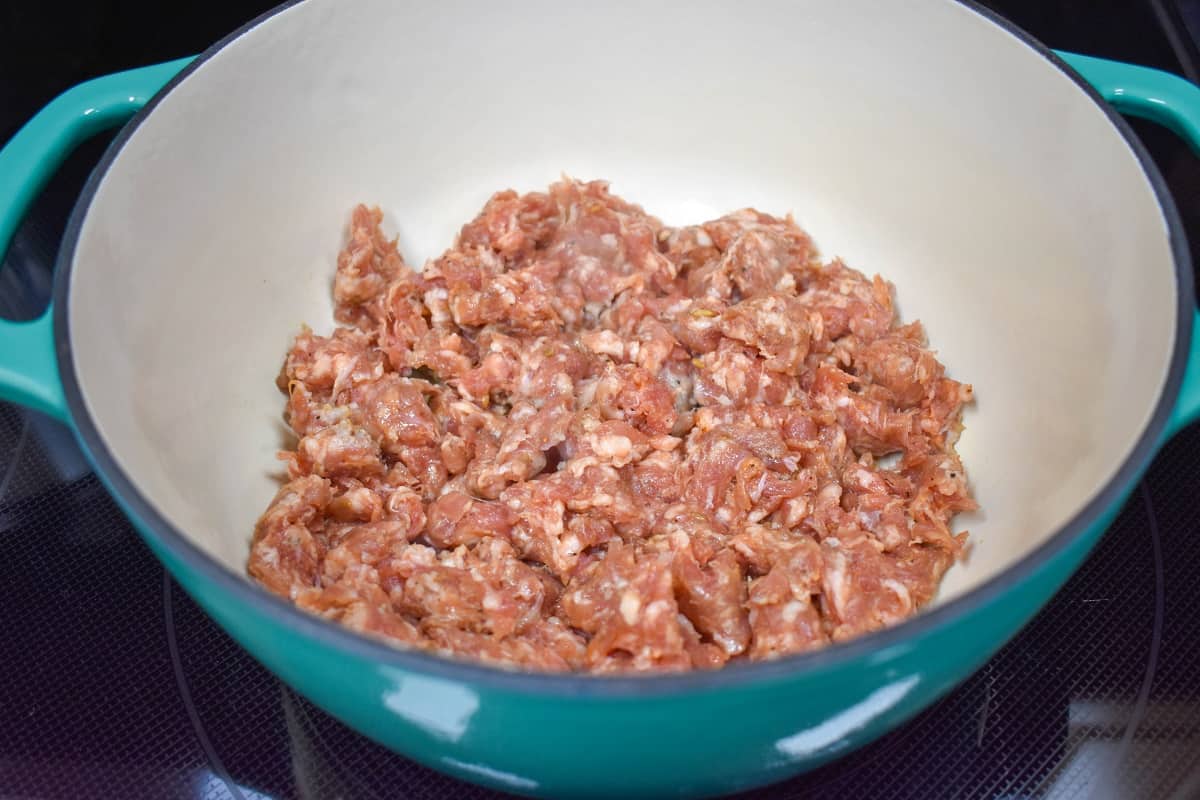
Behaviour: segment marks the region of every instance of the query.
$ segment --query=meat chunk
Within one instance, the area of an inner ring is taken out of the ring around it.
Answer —
[[[864,341],[872,341],[888,332],[895,322],[890,286],[879,277],[869,280],[861,273],[836,260],[810,272],[803,291],[799,294],[798,299],[815,314],[820,323],[814,334],[814,351],[829,352],[833,342],[847,335],[854,335]]]
[[[751,626],[745,609],[746,597],[746,586],[736,555],[729,549],[722,549],[702,566],[689,549],[682,548],[675,553],[673,565],[677,602],[681,612],[687,617],[698,632],[717,644],[727,657],[734,657],[745,651],[751,637]]]
[[[810,327],[806,309],[793,297],[785,295],[766,295],[753,297],[729,308],[720,316],[719,327],[723,335],[757,350],[767,370],[788,374],[795,373],[804,362],[809,347]]]
[[[474,545],[486,536],[500,536],[510,529],[515,521],[515,515],[505,503],[479,500],[461,491],[451,490],[441,495],[429,506],[427,536],[434,545],[440,548],[451,548]]]
[[[877,457],[904,450],[909,444],[914,422],[914,413],[899,410],[888,398],[861,391],[862,383],[853,376],[827,364],[821,364],[817,369],[813,384],[812,394],[818,404],[834,414],[856,452],[868,452]],[[853,389],[859,385],[859,392]]]
[[[721,341],[715,351],[705,354],[694,361],[697,367],[695,397],[699,405],[728,405],[763,404],[788,405],[800,402],[802,391],[798,379],[793,375],[767,368],[768,361],[760,357],[754,348],[747,347],[738,341],[726,338]]]
[[[943,375],[943,369],[932,353],[923,346],[924,336],[920,324],[913,324],[872,341],[858,352],[855,366],[863,379],[889,391],[899,406],[907,408],[919,405],[932,394]]]
[[[795,536],[779,551],[768,572],[752,582],[749,591],[749,621],[753,636],[753,643],[749,654],[752,659],[767,659],[820,647],[829,642],[816,601],[821,595],[824,566],[820,548],[813,540]]]
[[[683,251],[690,268],[686,274],[689,293],[694,296],[705,295],[727,301],[733,299],[773,293],[791,294],[796,288],[796,271],[804,268],[811,254],[811,240],[790,220],[781,220],[751,209],[745,209],[704,225],[701,231],[691,235],[697,246]],[[688,238],[682,237],[676,248],[688,244]]]
[[[670,432],[674,426],[676,417],[674,396],[670,388],[648,371],[640,367],[630,365],[610,366],[593,385],[585,387],[592,405],[605,419],[621,419],[649,436],[662,435]]]
[[[339,256],[334,280],[335,318],[341,322],[369,328],[383,316],[378,301],[401,272],[407,268],[396,247],[396,240],[386,240],[380,230],[383,214],[378,208],[371,209],[359,204],[353,211],[351,220],[349,242]]]
[[[381,474],[385,468],[380,456],[378,444],[365,429],[352,425],[347,419],[331,425],[301,438],[294,453],[288,454],[289,474],[295,477],[311,474],[326,477],[362,477]]]
[[[833,640],[839,641],[901,621],[930,599],[945,570],[953,560],[953,553],[937,547],[905,546],[891,556],[885,555],[869,537],[860,535],[848,540],[826,538],[822,543],[821,552],[825,566],[822,582],[822,596]]]
[[[359,387],[353,394],[363,420],[364,428],[378,444],[383,453],[393,458],[400,459],[409,448],[431,447],[440,441],[442,432],[427,402],[426,393],[430,388],[427,382],[401,378],[394,374],[389,374],[372,383]]]
[[[278,381],[280,388],[290,392],[296,386],[303,388],[311,399],[339,405],[348,398],[349,389],[381,379],[384,373],[383,354],[372,347],[370,337],[352,328],[337,328],[330,337],[319,337],[306,328],[297,336],[289,353]]]
[[[557,585],[517,558],[511,546],[501,538],[485,537],[472,548],[461,547],[436,553],[418,546],[409,548],[389,566],[389,574],[398,580],[390,593],[395,604],[402,611],[419,619],[425,629],[454,629],[486,634],[501,639],[521,632],[540,619],[543,606],[557,601]]]
[[[296,591],[313,585],[324,549],[318,537],[323,528],[323,513],[330,500],[330,482],[318,476],[304,476],[291,481],[280,489],[268,509],[259,520],[255,529],[248,568],[250,574],[272,591],[285,596],[293,596]]]
[[[459,248],[488,248],[497,253],[509,268],[519,267],[539,249],[544,249],[550,238],[561,224],[560,209],[548,194],[537,192],[520,195],[510,189],[493,195],[476,218],[462,227],[458,240]]]
[[[672,557],[668,554],[646,554],[639,557],[634,550],[614,541],[608,548],[605,558],[595,562],[574,581],[562,598],[561,605],[567,622],[591,636],[587,649],[588,664],[594,667],[611,667],[615,661],[625,668],[678,670],[691,667],[689,634],[696,635],[681,625],[673,588]]]

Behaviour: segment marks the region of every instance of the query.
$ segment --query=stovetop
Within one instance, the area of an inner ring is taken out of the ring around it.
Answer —
[[[414,764],[363,739],[286,688],[218,629],[167,576],[102,489],[65,429],[44,417],[0,403],[0,798],[413,798],[498,798],[504,795],[458,782]],[[1200,425],[1169,442],[1091,558],[1035,621],[966,683],[913,721],[862,750],[793,781],[746,794],[742,798],[1200,798],[1200,474],[1192,454],[1200,451]],[[250,3],[183,6],[173,22],[131,3],[95,3],[85,20],[61,23],[52,42],[40,22],[52,23],[49,3],[18,11],[0,9],[0,32],[27,25],[30,34],[15,51],[0,44],[1,58],[27,58],[47,69],[25,82],[1,79],[0,140],[62,87],[95,74],[194,52],[262,9]],[[1189,74],[1199,61],[1187,21],[1200,22],[1200,2],[1020,1],[990,4],[1055,46],[1143,63]],[[72,157],[34,204],[0,271],[0,315],[33,318],[46,300],[53,256],[73,200],[109,137],[90,141]],[[1142,123],[1137,128],[1173,188],[1196,253],[1200,245],[1200,160],[1169,133]]]

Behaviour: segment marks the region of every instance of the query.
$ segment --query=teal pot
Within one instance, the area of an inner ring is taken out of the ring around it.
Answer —
[[[357,730],[411,758],[464,779],[520,793],[550,797],[705,796],[780,780],[835,758],[897,726],[966,678],[1038,611],[1086,557],[1165,438],[1200,411],[1200,350],[1193,349],[1192,273],[1177,213],[1156,169],[1117,111],[1153,118],[1200,144],[1200,89],[1158,71],[1050,51],[987,11],[947,0],[650,4],[527,2],[517,10],[501,4],[307,0],[263,16],[195,58],[97,78],[54,99],[0,151],[0,242],[6,242],[33,195],[73,145],[100,129],[126,123],[82,192],[60,251],[52,309],[37,322],[0,324],[0,393],[71,425],[105,484],[172,575],[243,647],[295,689]],[[290,337],[301,323],[330,327],[330,275],[348,211],[356,201],[380,203],[411,264],[435,254],[495,188],[542,188],[561,173],[612,179],[616,190],[676,223],[748,205],[796,215],[826,253],[895,282],[904,318],[922,319],[951,374],[977,388],[960,448],[983,511],[960,521],[972,531],[973,553],[949,574],[938,602],[910,622],[821,651],[709,673],[605,678],[517,673],[391,648],[300,612],[245,578],[248,535],[274,489],[282,400],[272,384]]]

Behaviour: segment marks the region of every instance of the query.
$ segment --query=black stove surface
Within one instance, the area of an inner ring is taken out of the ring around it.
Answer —
[[[503,797],[422,768],[365,740],[284,687],[217,628],[167,576],[102,489],[65,429],[46,418],[0,403],[0,755],[0,798],[392,798]],[[748,794],[744,798],[1200,798],[1200,475],[1192,455],[1200,451],[1200,425],[1169,442],[1093,556],[1033,623],[972,678],[918,718],[861,751],[792,781]],[[250,3],[183,7],[167,20],[161,6],[99,2],[81,17],[53,17],[52,6],[0,9],[0,59],[25,59],[22,81],[12,69],[0,71],[0,140],[58,91],[92,75],[196,52],[263,8]],[[991,2],[1053,46],[1191,73],[1198,60],[1187,22],[1200,23],[1200,2]],[[0,316],[30,319],[45,301],[52,259],[71,204],[109,137],[100,137],[81,148],[46,188],[15,238],[0,276]],[[1138,123],[1139,131],[1173,188],[1195,250],[1200,243],[1200,160],[1169,133]]]

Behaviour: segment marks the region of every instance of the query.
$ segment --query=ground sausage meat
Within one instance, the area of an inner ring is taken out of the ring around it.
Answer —
[[[262,585],[310,611],[390,642],[527,669],[601,672],[706,668],[806,651],[899,622],[929,601],[966,542],[950,528],[955,513],[975,508],[955,445],[972,388],[947,377],[918,323],[898,324],[889,283],[817,256],[808,236],[791,220],[746,209],[700,225],[672,228],[609,192],[606,183],[563,180],[542,193],[500,192],[462,229],[454,246],[415,273],[381,231],[381,212],[358,206],[334,278],[337,328],[326,338],[304,328],[294,341],[279,379],[296,445],[282,454],[289,476],[255,529],[248,570]]]

